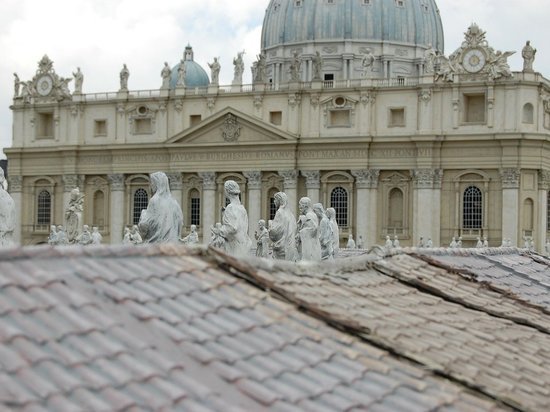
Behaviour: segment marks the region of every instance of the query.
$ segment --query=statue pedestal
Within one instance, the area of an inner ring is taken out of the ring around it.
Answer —
[[[72,101],[76,103],[84,101],[83,96],[81,93],[74,93],[72,96]]]
[[[319,79],[314,79],[311,84],[311,88],[314,90],[318,90],[322,89],[323,85],[323,81]]]
[[[215,84],[211,84],[208,86],[207,93],[210,94],[218,94],[219,89],[219,85]]]
[[[240,93],[242,90],[242,84],[240,83],[233,83],[231,87],[231,92],[234,93]]]
[[[181,86],[177,86],[175,90],[175,95],[178,96],[185,96],[185,91],[186,91],[185,87]]]
[[[426,74],[422,75],[419,79],[419,83],[422,84],[430,84],[434,83],[434,74],[432,73],[430,74]]]
[[[292,90],[299,90],[300,88],[301,83],[296,81],[293,81],[289,82],[289,89]]]
[[[162,89],[160,89],[160,97],[168,97],[170,93],[170,90],[166,88]]]
[[[254,91],[258,92],[262,92],[265,91],[266,87],[265,83],[258,83],[254,84]]]
[[[128,90],[119,90],[117,93],[117,99],[128,99],[129,94]]]
[[[361,78],[361,87],[371,87],[373,86],[373,82],[372,79],[367,78],[363,78],[362,80]]]

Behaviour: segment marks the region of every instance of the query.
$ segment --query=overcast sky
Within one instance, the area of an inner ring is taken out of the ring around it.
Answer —
[[[78,65],[85,75],[83,93],[115,91],[119,88],[118,74],[124,62],[131,72],[129,87],[133,90],[154,89],[160,87],[160,72],[166,60],[173,67],[181,58],[185,47],[189,42],[195,50],[195,60],[204,67],[215,56],[220,56],[222,67],[220,78],[221,84],[229,84],[232,79],[232,58],[240,50],[246,50],[245,61],[249,68],[260,47],[261,25],[269,0],[0,0],[0,148],[11,146],[11,113],[9,109],[13,95],[13,73],[17,72],[22,80],[31,80],[37,68],[37,63],[45,53],[53,60],[56,74],[68,78]],[[487,32],[488,42],[497,50],[518,52],[508,60],[514,72],[522,69],[521,49],[528,39],[538,51],[534,68],[550,79],[550,30],[547,25],[550,14],[550,0],[438,0],[445,33],[445,51],[447,55],[459,47],[468,26],[474,21]],[[250,81],[250,70],[246,69],[244,81]]]

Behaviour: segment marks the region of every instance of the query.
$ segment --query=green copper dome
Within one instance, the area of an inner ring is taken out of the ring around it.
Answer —
[[[431,45],[443,53],[444,39],[441,19],[435,0],[271,0],[265,15],[262,34],[262,46],[264,50],[283,45],[299,44],[322,41],[339,41],[350,40],[360,42],[388,42],[424,46]]]

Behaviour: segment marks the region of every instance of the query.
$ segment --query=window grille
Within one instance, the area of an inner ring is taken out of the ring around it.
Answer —
[[[38,195],[37,204],[37,225],[51,225],[51,197],[50,193],[46,190],[42,190]]]
[[[483,198],[481,190],[474,186],[470,186],[465,190],[463,200],[463,229],[481,229],[483,222]]]
[[[191,194],[190,202],[191,210],[191,215],[190,224],[193,225],[200,226],[201,216],[201,203],[200,194],[195,189]]]
[[[348,227],[348,193],[343,187],[338,187],[333,189],[331,193],[331,207],[335,209],[336,213],[336,220],[339,226],[344,227]]]
[[[138,224],[140,219],[142,210],[147,209],[148,203],[148,194],[145,189],[140,188],[134,193],[133,212],[133,224],[136,225]]]

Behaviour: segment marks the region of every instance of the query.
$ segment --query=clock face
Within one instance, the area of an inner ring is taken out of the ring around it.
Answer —
[[[482,70],[485,65],[486,61],[485,54],[479,49],[472,49],[467,52],[464,55],[462,64],[465,70],[471,73],[476,73]]]
[[[53,82],[52,78],[48,75],[42,75],[37,81],[37,91],[41,96],[45,96],[49,95],[52,90],[53,86]]]

